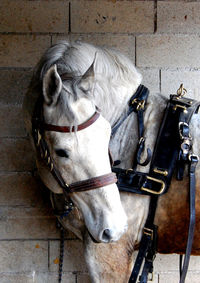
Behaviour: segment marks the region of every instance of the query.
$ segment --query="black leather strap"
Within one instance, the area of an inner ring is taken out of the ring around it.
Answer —
[[[125,169],[118,168],[112,167],[112,171],[116,173],[118,181],[117,182],[118,187],[120,191],[128,192],[145,195],[152,195],[152,192],[159,195],[163,185],[162,183],[153,180],[149,180],[148,174],[146,173],[139,172],[132,169],[125,170]],[[147,191],[145,185],[147,182],[149,191]]]
[[[138,111],[141,113],[143,113],[139,111],[143,111],[144,112],[146,106],[147,98],[148,100],[149,90],[143,85],[139,85],[139,86],[133,96],[130,98],[129,103],[129,107],[127,112],[123,114],[120,118],[115,124],[112,128],[112,131],[111,136],[114,136],[118,129],[121,125],[129,116],[132,112],[138,113]],[[143,118],[140,113],[141,118],[138,120],[140,121],[138,125],[139,135],[139,140],[142,135],[143,135],[144,127],[143,122]]]
[[[154,154],[151,163],[149,175],[147,177],[145,183],[142,185],[143,191],[145,187],[153,193],[151,197],[148,216],[145,224],[143,236],[140,243],[140,247],[129,282],[136,282],[139,274],[142,263],[144,262],[144,265],[140,279],[140,283],[147,283],[148,273],[153,271],[153,260],[155,256],[155,249],[151,248],[154,246],[154,240],[156,237],[156,229],[154,229],[154,221],[158,200],[158,196],[152,188],[152,179],[159,180],[163,182],[165,186],[163,193],[167,191],[171,182],[172,175],[174,171],[179,152],[182,142],[182,137],[180,137],[180,123],[184,123],[189,124],[192,115],[198,110],[200,103],[196,101],[175,96],[171,96],[170,100],[167,105],[163,120],[159,132],[156,145],[154,150]],[[191,250],[194,231],[194,226],[195,210],[194,206],[195,202],[195,174],[196,160],[194,160],[194,155],[191,155],[190,170],[190,220],[187,246],[186,250],[186,254],[181,275],[180,283],[184,283],[189,261]],[[183,127],[183,133],[187,136],[189,135],[188,130]],[[187,153],[187,161],[189,156],[189,150]]]
[[[189,201],[190,209],[190,216],[188,232],[188,237],[186,250],[184,260],[183,266],[180,266],[180,282],[178,283],[184,283],[188,268],[189,264],[190,256],[192,248],[193,239],[195,227],[195,199],[196,193],[195,195],[196,185],[195,173],[197,162],[198,164],[198,157],[194,155],[192,155],[188,158],[190,158],[189,167],[189,177],[190,181],[189,192],[190,203]]]

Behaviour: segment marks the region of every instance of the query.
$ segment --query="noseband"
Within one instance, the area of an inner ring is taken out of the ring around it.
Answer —
[[[85,122],[81,124],[76,127],[62,126],[54,125],[45,123],[42,110],[43,100],[42,96],[40,96],[37,101],[33,115],[32,122],[32,133],[37,152],[41,159],[45,161],[46,164],[50,170],[53,176],[57,181],[59,185],[63,188],[63,192],[68,194],[70,193],[86,191],[95,189],[109,185],[117,182],[116,174],[111,172],[107,174],[96,177],[90,178],[82,181],[71,183],[73,184],[67,184],[64,180],[59,171],[55,166],[54,162],[50,154],[49,148],[46,141],[45,142],[44,133],[46,131],[51,131],[64,133],[68,133],[83,130],[91,125],[100,117],[100,113],[96,110],[96,112]]]

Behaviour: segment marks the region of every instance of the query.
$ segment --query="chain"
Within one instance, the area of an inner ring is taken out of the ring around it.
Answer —
[[[64,234],[65,232],[63,227],[61,225],[60,228],[60,252],[59,263],[59,267],[58,282],[61,283],[62,281],[63,266],[64,250]]]

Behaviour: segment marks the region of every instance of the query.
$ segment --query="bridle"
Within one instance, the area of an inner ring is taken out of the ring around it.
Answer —
[[[33,114],[32,123],[32,133],[37,152],[41,159],[45,162],[49,169],[51,173],[63,190],[63,193],[69,195],[70,193],[87,191],[103,187],[117,182],[116,174],[112,172],[106,174],[80,181],[69,184],[65,182],[59,171],[56,167],[53,159],[50,154],[49,148],[45,139],[44,136],[45,131],[51,131],[64,133],[68,133],[78,131],[85,129],[94,123],[101,116],[97,108],[95,113],[85,122],[77,126],[78,127],[72,126],[73,127],[67,126],[60,126],[56,125],[48,124],[44,122],[43,109],[42,111],[43,102],[43,98],[41,94],[36,103],[35,109]]]

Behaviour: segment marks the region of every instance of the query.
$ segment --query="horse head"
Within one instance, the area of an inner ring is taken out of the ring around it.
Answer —
[[[92,91],[94,82],[93,63],[89,68],[82,76],[74,76],[71,74],[60,74],[59,68],[54,64],[45,72],[41,80],[41,88],[43,120],[44,125],[54,125],[54,129],[52,128],[44,127],[44,139],[48,147],[50,156],[63,181],[68,186],[86,181],[95,180],[100,176],[105,176],[112,174],[108,151],[111,129],[109,122],[99,114],[90,125],[83,127],[79,131],[79,125],[83,125],[98,112],[92,99]],[[84,191],[77,190],[69,193],[70,198],[78,209],[83,220],[91,236],[98,242],[105,242],[117,241],[127,229],[126,216],[121,203],[117,185],[113,182],[102,183],[94,188],[90,187],[90,190]],[[62,189],[51,174],[49,169],[44,163],[42,159],[38,156],[37,165],[41,178],[47,187],[55,193],[63,193]],[[66,128],[70,130],[67,131],[57,131],[56,129]]]

